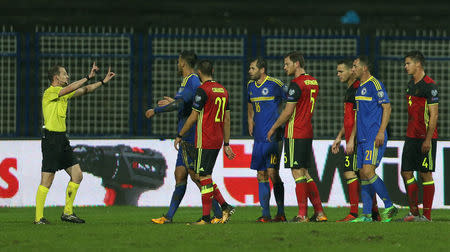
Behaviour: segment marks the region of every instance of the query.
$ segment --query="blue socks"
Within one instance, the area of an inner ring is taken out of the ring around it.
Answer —
[[[273,185],[275,198],[277,206],[277,215],[280,216],[285,215],[284,208],[284,186],[283,182],[278,183],[274,184]]]
[[[270,217],[270,207],[269,203],[270,199],[270,185],[268,181],[266,182],[260,182],[258,183],[259,187],[259,198],[262,209],[262,216],[266,217]]]
[[[177,184],[173,193],[171,200],[170,206],[166,216],[167,218],[172,219],[172,218],[177,210],[183,198],[186,191],[186,183],[182,184]]]
[[[382,179],[375,175],[375,176],[368,180],[361,180],[361,198],[363,202],[363,214],[371,214],[372,210],[372,203],[373,197],[375,193],[379,195],[379,196],[383,201],[386,209],[393,205],[391,200],[388,194],[387,189]]]
[[[376,180],[371,184],[375,191],[383,201],[384,203],[385,208],[388,208],[392,206],[393,204],[391,200],[387,191],[387,189],[382,179],[375,175],[370,181]]]

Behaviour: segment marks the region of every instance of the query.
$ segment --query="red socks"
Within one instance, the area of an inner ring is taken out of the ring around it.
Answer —
[[[406,184],[406,186],[408,197],[408,201],[410,209],[410,211],[413,215],[417,216],[419,215],[418,204],[418,186],[416,182],[415,178],[411,178],[413,179],[408,180]]]
[[[357,177],[350,179],[347,182],[348,186],[348,190],[350,205],[350,213],[357,216],[358,214],[359,194],[359,183]]]
[[[423,182],[423,215],[429,220],[431,220],[431,214],[432,206],[435,190],[435,188],[434,181],[431,181],[427,182]]]
[[[203,211],[203,216],[209,216],[212,206],[212,202],[214,189],[212,179],[206,179],[200,181],[201,187],[202,203]]]
[[[296,180],[296,193],[299,210],[298,213],[299,216],[307,216],[307,188],[306,177],[301,177]]]
[[[219,204],[220,205],[222,206],[225,202],[225,201],[220,191],[215,183],[213,181],[213,186],[214,190],[213,192],[214,198]]]
[[[317,213],[315,214],[323,212],[323,209],[321,201],[319,192],[316,184],[313,179],[311,179],[306,183],[307,187],[307,195],[311,202],[314,208],[314,212]]]

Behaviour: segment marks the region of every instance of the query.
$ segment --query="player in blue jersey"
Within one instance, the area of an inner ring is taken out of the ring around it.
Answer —
[[[360,80],[360,85],[356,91],[355,98],[357,104],[356,119],[349,142],[346,147],[347,153],[352,154],[354,150],[356,135],[357,147],[357,168],[359,169],[361,181],[361,197],[363,204],[363,214],[351,222],[371,222],[372,200],[375,193],[384,201],[385,209],[382,215],[382,222],[389,222],[397,214],[398,210],[393,204],[388,194],[387,189],[383,181],[375,172],[383,156],[387,142],[387,135],[386,128],[389,121],[391,110],[390,102],[384,86],[382,82],[372,76],[370,72],[371,64],[366,56],[361,56],[354,60],[352,70],[356,78]]]
[[[284,186],[279,174],[280,157],[282,149],[282,140],[283,128],[279,128],[277,133],[272,138],[272,142],[269,142],[266,138],[268,132],[279,115],[279,109],[284,96],[284,84],[279,80],[267,75],[267,66],[266,61],[262,58],[257,58],[251,62],[248,71],[250,79],[247,85],[248,97],[248,124],[249,134],[254,137],[254,142],[250,169],[257,170],[257,177],[259,188],[259,198],[262,209],[262,216],[257,219],[257,222],[267,222],[271,221],[278,222],[282,222],[286,221],[284,210]],[[269,176],[272,181],[274,189],[274,193],[278,210],[275,218],[271,220],[270,209],[270,191]]]
[[[194,69],[197,58],[196,54],[191,51],[184,51],[179,55],[178,62],[178,73],[184,78],[174,98],[166,96],[158,102],[158,107],[146,111],[145,117],[150,118],[157,114],[174,111],[178,111],[178,133],[191,113],[193,101],[197,88],[201,85],[199,77],[195,74]],[[160,218],[152,219],[152,223],[160,224],[171,223],[174,215],[185,194],[188,174],[200,189],[200,184],[193,168],[193,161],[188,157],[182,157],[183,150],[180,148],[177,156],[175,172],[174,172],[176,183],[175,189],[172,196],[170,206],[168,212]],[[222,216],[222,210],[215,199],[213,205],[215,216],[211,221],[213,223],[220,223]],[[193,127],[183,136],[183,140],[194,145],[195,133],[195,127]]]

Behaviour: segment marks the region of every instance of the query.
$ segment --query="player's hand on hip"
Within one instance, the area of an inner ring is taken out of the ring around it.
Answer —
[[[423,154],[424,152],[424,154],[430,151],[431,147],[431,140],[424,140],[424,142],[422,143],[421,150]]]
[[[152,117],[155,115],[154,109],[148,109],[145,113],[146,118],[150,119]]]
[[[109,82],[116,74],[113,72],[111,72],[111,67],[109,67],[108,70],[108,72],[105,77],[103,81],[105,83]]]
[[[174,146],[177,151],[179,150],[179,145],[182,139],[178,137],[176,137],[174,142]]]
[[[349,156],[350,155],[354,153],[354,140],[352,139],[350,139],[346,146],[346,152]]]
[[[96,61],[95,63],[94,61],[90,72],[88,76],[89,76],[90,79],[94,77],[96,73],[99,69],[96,65]]]
[[[332,152],[333,154],[337,154],[339,151],[339,149],[341,141],[340,139],[335,139],[335,140],[332,145]]]
[[[384,143],[384,137],[385,139],[384,133],[378,133],[375,139],[375,147],[379,147],[383,145]]]
[[[224,150],[227,157],[227,158],[231,160],[235,158],[236,156],[237,155],[233,152],[231,147],[229,146],[224,146]]]

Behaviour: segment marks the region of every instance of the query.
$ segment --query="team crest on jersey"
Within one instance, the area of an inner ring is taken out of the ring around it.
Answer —
[[[380,92],[379,90],[377,94],[379,98],[383,98],[384,96],[384,92],[380,90]]]
[[[263,88],[262,90],[262,94],[265,95],[267,95],[269,92],[268,88]]]
[[[195,97],[195,101],[198,102],[201,100],[201,96],[197,95]]]
[[[431,95],[433,96],[437,96],[438,92],[435,88],[434,90],[431,91]]]
[[[288,94],[292,96],[295,92],[295,90],[294,89],[290,89],[288,93]]]
[[[367,89],[365,87],[361,90],[361,94],[364,95],[367,93]]]

